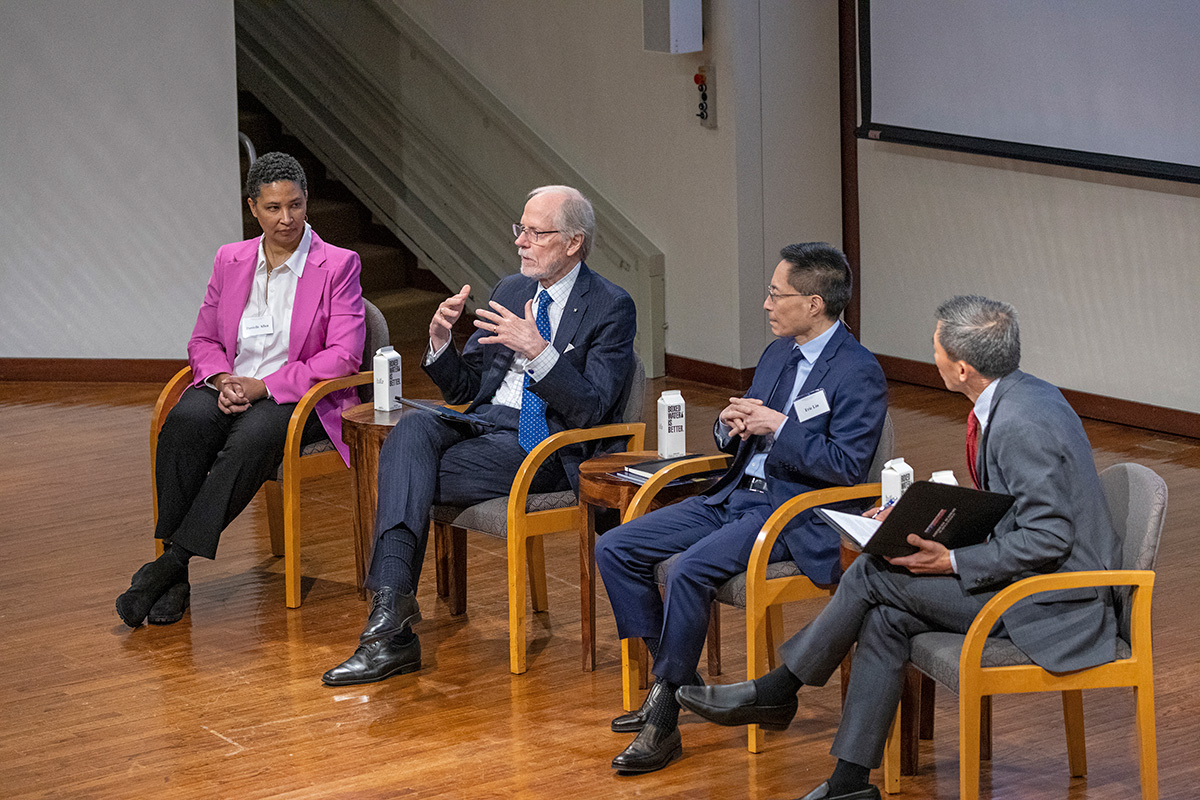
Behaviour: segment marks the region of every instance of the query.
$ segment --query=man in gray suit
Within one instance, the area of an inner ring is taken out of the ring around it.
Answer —
[[[887,733],[899,699],[912,636],[936,629],[965,633],[981,607],[1003,586],[1033,574],[1114,568],[1120,552],[1086,435],[1077,416],[1054,386],[1018,370],[1020,346],[1016,312],[1010,305],[976,296],[957,296],[939,306],[933,343],[935,363],[947,387],[968,397],[975,404],[968,421],[969,468],[978,488],[1014,495],[1017,501],[986,542],[953,550],[910,533],[908,541],[920,551],[902,558],[859,557],[843,577],[834,596],[818,618],[780,648],[784,664],[756,681],[717,687],[682,687],[677,694],[682,705],[713,721],[730,726],[757,723],[776,729],[788,726],[797,709],[796,693],[801,685],[824,685],[854,644],[858,643],[841,722],[830,752],[839,759],[831,777],[803,800],[879,800],[879,790],[868,783],[869,770],[880,765]],[[1042,594],[1015,604],[994,634],[1007,637],[1041,667],[1056,672],[1071,671],[1115,659],[1116,623],[1109,589],[1085,588]]]

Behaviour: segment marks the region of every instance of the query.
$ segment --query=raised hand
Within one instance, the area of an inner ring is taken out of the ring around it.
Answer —
[[[474,323],[476,327],[492,334],[479,339],[479,344],[501,344],[529,359],[533,359],[542,352],[549,343],[543,338],[537,329],[533,311],[533,299],[526,303],[523,317],[519,317],[502,305],[494,301],[490,301],[491,310],[481,308],[476,311],[478,318]]]
[[[431,321],[429,331],[430,338],[434,351],[440,350],[446,343],[450,341],[452,328],[463,312],[470,289],[470,285],[464,285],[458,293],[445,300],[440,304]]]

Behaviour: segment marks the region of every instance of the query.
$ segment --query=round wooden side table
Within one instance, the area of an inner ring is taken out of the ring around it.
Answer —
[[[349,448],[353,501],[352,507],[357,585],[360,597],[365,598],[365,580],[372,550],[375,513],[377,503],[379,458],[381,446],[404,411],[376,411],[371,403],[364,403],[343,411],[342,438]]]

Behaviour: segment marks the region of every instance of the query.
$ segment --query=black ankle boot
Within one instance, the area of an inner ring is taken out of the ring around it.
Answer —
[[[116,609],[123,622],[131,628],[140,626],[156,602],[175,584],[187,581],[187,566],[180,566],[175,560],[164,556],[143,566],[133,575],[130,588],[116,599]]]

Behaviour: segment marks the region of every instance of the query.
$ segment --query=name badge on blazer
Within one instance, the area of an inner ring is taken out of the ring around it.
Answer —
[[[803,422],[830,412],[830,407],[824,389],[821,388],[800,397],[795,401],[793,409],[799,422]]]
[[[254,317],[246,317],[242,319],[240,335],[242,339],[273,334],[273,319],[268,315]]]

